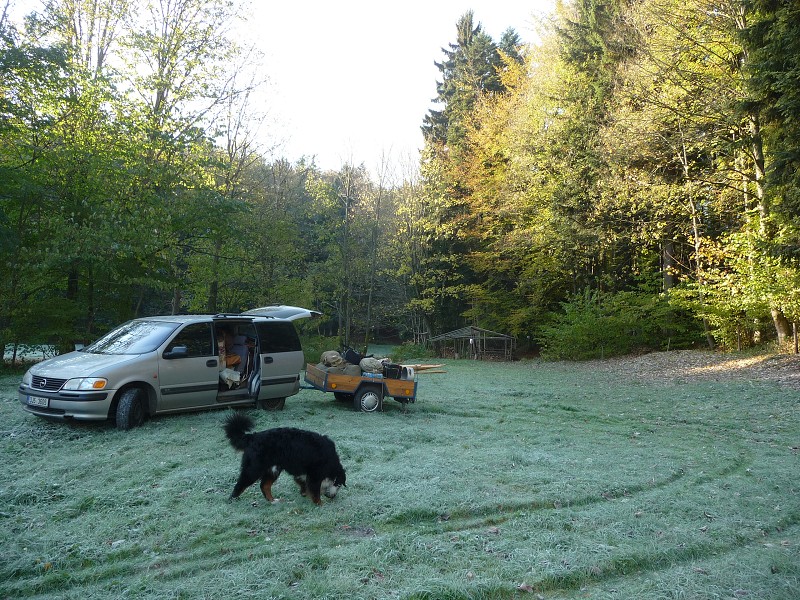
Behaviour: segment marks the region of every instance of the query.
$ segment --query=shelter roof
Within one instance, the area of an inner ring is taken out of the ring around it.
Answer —
[[[432,337],[429,341],[433,342],[440,341],[458,339],[466,339],[475,338],[488,339],[511,340],[513,336],[492,331],[473,326],[469,326]]]

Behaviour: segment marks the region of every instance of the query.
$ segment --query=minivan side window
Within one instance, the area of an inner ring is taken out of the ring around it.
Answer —
[[[301,351],[301,346],[298,334],[291,322],[283,321],[270,321],[256,323],[261,345],[261,354],[297,351]]]
[[[216,354],[212,341],[212,331],[211,322],[206,323],[196,323],[187,325],[172,341],[169,346],[169,349],[179,346],[186,346],[188,353],[188,357],[199,357],[212,356]]]

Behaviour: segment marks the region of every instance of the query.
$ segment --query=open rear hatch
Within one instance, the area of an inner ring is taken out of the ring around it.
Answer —
[[[251,309],[240,314],[247,315],[262,316],[286,319],[291,321],[303,318],[317,318],[323,314],[321,312],[298,307],[283,305],[272,305],[263,307]]]

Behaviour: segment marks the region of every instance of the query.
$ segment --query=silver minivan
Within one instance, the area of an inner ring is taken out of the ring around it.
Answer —
[[[213,408],[254,405],[273,410],[282,409],[287,397],[298,393],[304,360],[299,338],[292,321],[299,318],[317,316],[317,312],[295,307],[272,306],[236,314],[160,316],[135,319],[119,326],[87,347],[36,364],[27,371],[19,387],[19,400],[26,411],[42,417],[61,420],[114,420],[119,429],[137,427],[149,416]]]

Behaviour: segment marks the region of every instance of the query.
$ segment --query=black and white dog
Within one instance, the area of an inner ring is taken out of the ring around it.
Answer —
[[[310,431],[286,427],[276,428],[254,433],[249,433],[254,427],[254,422],[249,416],[236,412],[227,418],[224,424],[224,430],[232,446],[243,453],[239,478],[230,497],[237,498],[247,488],[260,479],[260,488],[265,498],[270,502],[275,501],[270,488],[284,470],[293,476],[303,496],[309,494],[316,505],[321,505],[321,494],[333,499],[340,488],[345,486],[346,474],[341,464],[333,441],[326,436]]]

